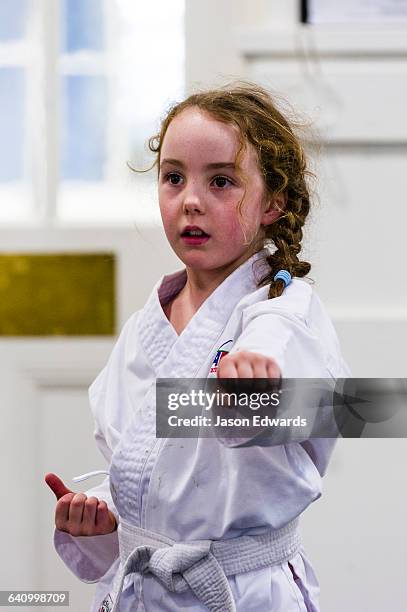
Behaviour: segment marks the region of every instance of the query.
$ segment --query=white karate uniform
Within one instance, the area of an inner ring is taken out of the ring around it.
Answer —
[[[182,270],[159,280],[145,306],[127,321],[106,365],[89,389],[90,402],[96,425],[95,436],[99,449],[109,464],[110,478],[85,493],[105,500],[117,518],[180,542],[199,540],[221,540],[279,529],[298,516],[321,495],[321,478],[325,472],[336,439],[317,439],[265,447],[255,444],[232,448],[227,440],[216,438],[179,438],[155,439],[155,378],[207,378],[218,347],[227,342],[231,353],[241,350],[253,351],[275,358],[284,377],[341,378],[351,375],[341,356],[337,336],[328,315],[310,284],[295,278],[279,298],[267,299],[268,287],[257,288],[256,280],[261,277],[264,250],[237,268],[205,301],[179,337],[161,308],[179,292],[186,282],[186,271]],[[289,561],[296,574],[295,580],[288,562],[227,577],[238,612],[317,612],[319,585],[302,546]],[[54,542],[58,553],[73,573],[85,582],[98,582],[92,612],[98,611],[104,598],[110,591],[119,566],[118,531],[102,536],[78,537],[56,530]],[[120,611],[174,612],[207,610],[191,590],[178,594],[169,591],[149,572],[129,574],[125,579],[120,601]]]

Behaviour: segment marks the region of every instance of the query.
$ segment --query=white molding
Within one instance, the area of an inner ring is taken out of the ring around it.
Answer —
[[[258,57],[301,57],[308,58],[308,53],[317,53],[322,56],[354,56],[382,58],[385,56],[407,58],[407,26],[401,27],[375,27],[369,26],[363,27],[339,26],[303,25],[299,24],[291,28],[272,28],[268,27],[242,28],[236,29],[235,34],[237,47],[244,57],[249,60]]]
[[[70,226],[64,223],[60,223],[50,227],[45,227],[40,223],[27,222],[26,226],[21,224],[15,225],[10,223],[6,225],[0,225],[0,253],[9,252],[59,252],[64,251],[85,253],[102,249],[111,249],[118,253],[120,253],[133,246],[137,233],[134,227],[124,226],[101,226],[87,224]],[[146,229],[156,230],[155,226],[147,224]]]
[[[59,25],[60,21],[59,4],[49,0],[40,0],[33,13],[36,23],[35,35],[38,42],[38,60],[32,73],[31,89],[35,98],[36,112],[27,113],[30,118],[32,139],[32,167],[34,191],[34,212],[44,225],[51,224],[55,218],[59,175],[60,153],[59,131],[60,110],[59,106],[60,78],[58,72],[58,62],[60,42]]]
[[[371,325],[372,323],[383,324],[407,324],[407,312],[403,309],[384,308],[376,309],[367,306],[364,308],[360,307],[350,308],[328,308],[330,315],[335,322],[356,322],[361,325],[366,324]]]
[[[2,363],[14,364],[15,369],[25,380],[29,380],[37,389],[43,388],[72,387],[87,388],[106,364],[116,340],[115,336],[99,337],[92,337],[88,336],[83,338],[35,337],[28,338],[22,337],[0,337],[0,359]]]

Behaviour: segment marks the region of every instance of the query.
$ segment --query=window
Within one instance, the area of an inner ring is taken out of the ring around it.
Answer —
[[[126,161],[139,168],[149,167],[153,159],[147,152],[146,139],[158,130],[159,119],[170,104],[184,96],[184,0],[174,0],[170,3],[135,2],[131,0],[14,0],[0,3],[0,102],[3,110],[0,120],[0,222],[33,221],[43,223],[125,223],[152,221],[158,217],[154,171],[146,174],[134,174],[127,168]]]
[[[29,146],[27,124],[27,87],[29,63],[29,43],[27,33],[28,0],[15,0],[15,2],[0,2],[0,102],[1,106],[0,121],[0,207],[5,215],[12,212],[15,219],[22,218],[28,214],[29,202],[29,163],[27,152]]]

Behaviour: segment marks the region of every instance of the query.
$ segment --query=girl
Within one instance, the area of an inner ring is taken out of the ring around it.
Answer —
[[[333,446],[334,439],[314,439],[266,446],[254,438],[244,440],[223,438],[155,438],[155,382],[157,378],[265,378],[294,377],[333,378],[348,376],[331,321],[310,284],[302,279],[310,271],[310,264],[299,259],[303,226],[310,207],[304,151],[289,124],[263,88],[245,83],[192,95],[171,109],[149,146],[156,155],[160,212],[168,241],[186,268],[160,279],[143,309],[132,316],[124,327],[107,364],[89,389],[97,445],[109,463],[108,479],[85,494],[71,492],[55,474],[45,478],[57,496],[55,546],[62,559],[83,582],[98,582],[92,611],[193,611],[286,612],[318,610],[318,583],[297,535],[298,516],[321,495],[321,483]]]

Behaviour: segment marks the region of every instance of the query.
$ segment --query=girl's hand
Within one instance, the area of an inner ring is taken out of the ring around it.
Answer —
[[[232,354],[228,354],[220,360],[217,373],[218,378],[242,378],[281,379],[281,371],[276,361],[272,358],[267,357],[258,353],[243,350]]]
[[[74,536],[85,536],[104,535],[112,532],[117,528],[117,524],[114,514],[109,510],[105,501],[100,501],[95,497],[88,497],[83,493],[76,493],[68,489],[60,478],[52,473],[45,475],[45,481],[54,493],[57,499],[55,514],[55,525],[57,529],[64,531]]]

